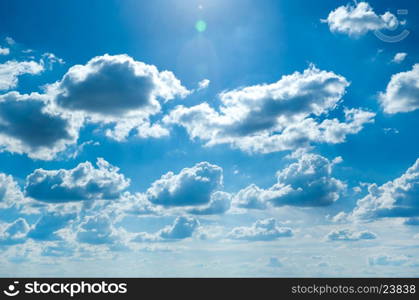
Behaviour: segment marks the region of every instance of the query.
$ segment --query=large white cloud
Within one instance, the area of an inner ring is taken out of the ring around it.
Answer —
[[[418,199],[419,191],[419,159],[417,159],[415,163],[401,176],[380,186],[373,184],[368,187],[368,194],[363,198],[358,201],[356,206],[352,213],[352,217],[359,219],[373,220],[377,218],[390,217],[412,217],[419,216],[419,203]]]
[[[158,124],[150,124],[149,117],[160,112],[161,108],[160,100],[167,101],[177,97],[184,97],[190,93],[170,71],[159,71],[155,66],[136,61],[127,55],[106,55],[94,57],[85,65],[76,65],[70,68],[60,81],[48,87],[49,94],[53,96],[58,107],[71,111],[80,113],[90,121],[110,124],[115,126],[107,131],[107,135],[118,140],[124,140],[134,128],[138,136],[143,137],[167,135],[167,131]]]
[[[374,266],[399,266],[404,264],[408,262],[409,258],[406,256],[402,255],[398,256],[385,254],[377,254],[379,255],[369,256],[368,261],[369,265]]]
[[[341,6],[330,12],[326,20],[320,20],[323,22],[328,24],[331,31],[334,32],[344,33],[353,36],[359,36],[371,31],[383,29],[391,29],[398,25],[396,16],[387,11],[382,15],[377,15],[371,6],[366,2],[358,2],[355,6],[348,4],[345,6]]]
[[[22,95],[16,92],[11,92],[0,96],[0,151],[7,151],[22,154],[27,154],[30,158],[49,160],[55,158],[59,152],[64,151],[70,144],[75,144],[78,138],[78,132],[81,124],[77,119],[59,113],[51,109],[45,96],[34,93],[27,95]]]
[[[341,160],[340,158],[330,161],[326,158],[316,154],[303,154],[298,160],[282,170],[277,172],[277,183],[268,189],[261,189],[255,185],[251,185],[240,191],[235,196],[234,203],[239,207],[243,208],[258,209],[264,209],[268,203],[274,206],[299,206],[306,207],[327,206],[339,199],[340,195],[346,187],[345,183],[337,179],[332,176],[332,170],[334,165]]]
[[[64,169],[56,170],[51,170],[37,169],[26,178],[25,192],[27,196],[40,201],[55,203],[77,201],[103,199],[115,199],[119,198],[121,194],[129,185],[130,181],[124,177],[124,175],[119,173],[119,169],[111,165],[102,158],[98,158],[96,163],[97,167],[95,167],[89,162],[81,163],[73,169],[68,170]]]
[[[275,240],[279,238],[285,237],[289,237],[293,236],[293,232],[290,228],[277,226],[276,219],[270,218],[256,221],[251,227],[236,227],[229,233],[228,238],[233,239],[239,240],[258,241],[270,241]]]
[[[294,149],[308,146],[312,143],[340,143],[345,141],[346,135],[359,132],[365,123],[372,122],[375,114],[357,109],[345,109],[345,121],[341,122],[336,119],[328,119],[320,120],[329,112],[335,109],[342,98],[349,83],[345,78],[332,72],[322,71],[312,66],[302,73],[296,72],[288,76],[284,76],[278,81],[272,84],[256,85],[226,92],[219,94],[222,104],[218,111],[211,107],[205,102],[199,105],[191,107],[178,106],[163,119],[166,124],[176,124],[185,127],[192,140],[198,138],[206,142],[206,146],[226,143],[245,151],[266,153]]]
[[[219,166],[213,165],[207,162],[201,162],[190,168],[184,168],[177,174],[170,172],[162,176],[159,180],[155,181],[147,191],[148,200],[153,203],[164,206],[190,206],[203,205],[210,202],[212,193],[218,188],[221,187],[223,178],[223,171]]]
[[[379,94],[379,101],[385,113],[393,114],[403,112],[410,112],[419,109],[419,64],[415,64],[410,71],[402,72],[393,75],[390,81],[387,86],[386,91]]]
[[[16,87],[18,83],[18,76],[25,74],[32,74],[30,75],[38,74],[44,71],[44,66],[40,63],[33,61],[25,61],[19,62],[15,60],[11,60],[4,63],[0,65],[0,90],[6,90],[11,89]]]

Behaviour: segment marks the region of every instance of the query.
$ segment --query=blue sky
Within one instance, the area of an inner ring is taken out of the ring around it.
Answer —
[[[414,18],[419,8],[413,1],[378,1],[360,2],[338,1],[207,1],[1,1],[0,11],[0,276],[398,276],[417,276],[419,231],[419,145],[417,132],[419,113],[418,21]]]

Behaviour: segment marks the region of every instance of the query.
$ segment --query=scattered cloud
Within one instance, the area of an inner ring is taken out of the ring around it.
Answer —
[[[407,53],[403,52],[399,52],[401,53],[396,53],[393,59],[392,58],[392,62],[396,63],[400,63],[404,61],[407,56]]]
[[[419,64],[415,64],[410,71],[402,72],[392,75],[391,79],[386,88],[386,91],[379,94],[379,101],[385,113],[392,114],[404,112],[410,112],[419,109]]]
[[[110,164],[102,158],[98,158],[96,163],[97,167],[95,167],[89,162],[81,163],[73,169],[68,170],[64,169],[56,170],[51,170],[37,169],[26,178],[25,194],[30,197],[39,201],[54,203],[89,200],[112,199],[118,198],[121,194],[129,185],[130,181],[124,177],[124,175],[119,173],[119,169]]]
[[[81,243],[85,243],[93,245],[110,244],[114,243],[120,239],[120,232],[117,231],[109,217],[104,215],[104,216],[95,215],[86,217],[84,221],[79,224],[76,236],[76,240]]]
[[[14,180],[12,176],[2,173],[0,173],[0,209],[6,209],[14,205],[18,205],[22,203],[24,197],[22,192],[16,181]]]
[[[8,48],[4,48],[0,47],[0,55],[9,55],[10,53],[10,49]]]
[[[377,15],[368,2],[359,2],[354,6],[349,3],[345,6],[341,6],[330,12],[326,20],[320,20],[324,23],[328,24],[330,31],[347,34],[350,36],[360,36],[372,31],[383,29],[392,29],[396,27],[398,23],[397,17],[390,12],[386,12],[382,15]]]
[[[225,192],[219,191],[217,191],[210,195],[210,201],[207,206],[196,208],[192,208],[194,209],[189,210],[189,213],[199,215],[208,215],[223,214],[229,210],[231,206],[231,198],[232,198],[231,194]]]
[[[138,233],[133,240],[135,242],[156,242],[171,241],[180,240],[192,237],[195,231],[199,228],[200,224],[196,218],[184,216],[178,216],[174,221],[172,225],[167,226],[157,232],[152,234],[144,232]]]
[[[339,199],[340,195],[346,188],[346,184],[332,176],[332,170],[334,165],[342,160],[339,158],[333,161],[329,161],[328,159],[316,154],[306,154],[301,155],[297,162],[291,164],[282,170],[277,172],[277,183],[268,189],[262,189],[254,185],[252,185],[238,192],[235,197],[235,202],[239,207],[246,208],[256,208],[261,209],[265,208],[267,203],[277,206],[299,206],[306,207],[327,206]]]
[[[9,224],[0,224],[0,246],[7,246],[24,243],[26,240],[26,236],[29,231],[30,227],[24,218],[19,218],[13,222]]]
[[[10,37],[6,37],[5,40],[8,45],[12,45],[16,44],[15,40],[14,39]]]
[[[239,191],[234,197],[234,205],[240,208],[255,209],[265,209],[267,206],[266,202],[263,196],[265,190],[261,189],[257,186],[254,183]]]
[[[76,213],[69,214],[52,212],[50,213],[44,213],[31,230],[29,231],[27,236],[35,240],[47,241],[50,240],[57,240],[61,238],[57,235],[57,231],[64,228],[68,223],[76,218]]]
[[[176,218],[173,225],[165,227],[159,232],[159,236],[164,239],[183,239],[191,237],[194,232],[200,225],[198,220],[192,217],[181,216]]]
[[[147,196],[149,201],[155,204],[165,206],[193,206],[206,204],[210,202],[212,194],[217,188],[221,187],[223,178],[223,170],[219,166],[213,165],[207,162],[201,162],[190,168],[184,168],[177,174],[170,172],[162,176],[159,180],[155,181],[147,191]]]
[[[87,121],[112,125],[114,127],[107,130],[106,135],[119,141],[126,139],[133,129],[139,137],[156,137],[167,135],[167,131],[158,124],[150,124],[149,117],[161,112],[161,105],[159,100],[168,101],[177,97],[185,97],[190,93],[170,71],[159,71],[155,66],[136,61],[127,55],[109,55],[93,57],[86,65],[76,65],[70,68],[60,81],[48,86],[48,92],[53,98],[58,107],[62,109],[82,114]]]
[[[374,266],[398,266],[403,265],[408,262],[408,257],[404,256],[398,256],[386,255],[382,254],[380,255],[372,256],[368,258],[368,261],[369,265]]]
[[[55,158],[58,153],[66,149],[70,145],[76,143],[78,138],[78,134],[80,123],[68,116],[65,116],[56,112],[49,107],[44,96],[34,93],[27,95],[22,95],[16,92],[11,92],[0,96],[0,151],[7,151],[20,154],[27,154],[30,158],[48,160]]]
[[[256,221],[251,227],[236,227],[229,233],[228,238],[237,240],[260,241],[270,241],[285,237],[289,237],[293,236],[293,232],[290,228],[284,227],[278,227],[275,219],[271,218]]]
[[[349,229],[343,229],[339,230],[334,230],[327,234],[326,239],[330,241],[351,241],[368,240],[372,240],[377,238],[376,234],[372,232],[368,231],[353,231]]]
[[[279,259],[276,257],[271,257],[268,262],[267,266],[273,268],[278,268],[283,266]]]
[[[210,82],[210,80],[206,79],[201,80],[198,84],[198,91],[201,90],[205,89],[209,86]]]

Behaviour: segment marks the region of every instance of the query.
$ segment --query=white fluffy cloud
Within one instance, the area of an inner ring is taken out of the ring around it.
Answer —
[[[359,36],[371,31],[383,29],[391,29],[398,25],[397,17],[389,12],[386,12],[382,15],[377,15],[372,8],[367,2],[358,2],[355,6],[348,4],[345,6],[341,6],[330,12],[326,20],[320,20],[323,22],[328,24],[331,31],[334,32],[344,33],[353,36]]]
[[[85,243],[95,245],[107,244],[111,244],[120,239],[119,233],[111,221],[108,216],[89,216],[79,225],[76,237],[77,242]]]
[[[149,201],[155,204],[165,206],[190,206],[203,205],[209,203],[213,192],[222,185],[223,175],[223,170],[219,166],[213,165],[207,162],[201,162],[190,168],[183,168],[180,173],[176,174],[169,172],[153,183],[151,187],[147,191],[147,196]]]
[[[270,219],[259,220],[254,223],[251,227],[236,227],[229,233],[228,238],[233,239],[239,240],[258,241],[270,241],[275,240],[279,238],[285,237],[289,237],[293,236],[293,232],[290,228],[284,227],[278,227],[275,219],[269,218]]]
[[[58,153],[64,150],[71,144],[75,144],[78,138],[78,132],[80,125],[78,121],[55,111],[48,106],[46,98],[43,96],[35,93],[28,95],[21,95],[16,92],[11,92],[0,96],[0,151],[7,151],[22,154],[27,154],[30,158],[49,160],[55,158]]]
[[[198,84],[198,91],[201,90],[205,89],[209,86],[210,82],[210,80],[208,79],[205,79],[201,80]]]
[[[303,154],[296,162],[291,164],[283,170],[277,172],[277,183],[268,189],[262,189],[254,185],[252,185],[238,192],[235,196],[234,202],[238,207],[258,209],[264,209],[268,203],[274,206],[299,206],[306,207],[327,206],[339,199],[340,195],[346,186],[343,182],[333,177],[332,172],[333,166],[342,160],[340,158],[330,161],[326,158],[315,154]]]
[[[379,100],[382,107],[385,113],[393,114],[403,112],[410,112],[419,109],[419,64],[415,64],[412,69],[412,70],[395,74],[392,76],[390,81],[387,86],[386,91],[379,94]]]
[[[255,152],[266,153],[293,149],[308,146],[312,143],[340,143],[345,141],[346,135],[359,132],[365,123],[372,122],[375,114],[357,109],[345,110],[345,121],[341,122],[336,119],[317,120],[337,107],[343,96],[346,88],[349,84],[345,78],[332,72],[322,71],[312,66],[302,73],[296,72],[288,76],[284,76],[278,81],[272,84],[256,85],[226,92],[219,94],[222,104],[218,111],[211,107],[205,102],[199,105],[188,108],[183,106],[176,107],[163,121],[167,124],[176,124],[185,127],[192,140],[198,138],[206,142],[206,146],[226,143],[248,152]]]
[[[407,58],[407,53],[403,52],[399,52],[401,53],[396,53],[393,59],[392,58],[392,62],[396,63],[400,63],[405,60],[406,56]]]
[[[159,100],[168,101],[176,97],[184,97],[190,93],[170,71],[159,71],[155,66],[136,61],[127,55],[105,55],[92,58],[86,65],[76,65],[70,68],[61,81],[49,86],[48,91],[54,98],[57,106],[68,111],[79,112],[89,121],[113,125],[115,126],[107,131],[107,135],[118,140],[124,140],[134,128],[138,136],[143,137],[167,135],[167,131],[158,124],[150,124],[149,117],[160,112],[161,106]]]
[[[326,239],[330,241],[350,241],[369,240],[376,239],[376,234],[372,232],[368,231],[355,231],[348,229],[342,229],[340,230],[334,230],[327,234]]]
[[[194,232],[200,225],[198,220],[192,217],[181,216],[176,218],[173,225],[165,227],[159,232],[159,236],[164,239],[184,239],[192,236]]]
[[[0,55],[8,55],[10,53],[10,49],[8,48],[4,48],[0,47]]]
[[[25,74],[29,74],[33,75],[38,74],[44,71],[44,66],[38,62],[32,61],[23,61],[19,62],[15,60],[10,60],[0,65],[0,90],[6,90],[17,87],[18,81],[18,76]]]
[[[415,163],[401,176],[380,186],[373,184],[368,187],[368,194],[363,198],[357,201],[357,205],[352,213],[352,217],[359,219],[373,220],[373,219],[385,217],[410,217],[419,216],[419,204],[418,200],[419,190],[419,159],[417,159]]]
[[[103,159],[98,157],[95,168],[90,162],[81,163],[73,169],[68,170],[64,169],[56,170],[51,170],[37,169],[26,178],[25,192],[27,196],[40,201],[54,203],[89,200],[112,199],[119,198],[121,194],[129,185],[129,179],[126,179],[123,174],[120,174],[118,168],[113,166]]]
[[[189,213],[199,215],[209,215],[222,214],[226,212],[230,209],[231,205],[231,201],[232,195],[228,193],[219,191],[217,191],[212,194],[210,198],[210,202],[206,205],[202,207],[196,208],[189,210]]]
[[[184,239],[192,237],[193,233],[199,228],[200,224],[196,218],[184,216],[178,216],[174,221],[172,225],[167,226],[155,233],[151,234],[144,232],[139,233],[134,237],[133,242],[153,242],[172,241]]]
[[[377,255],[369,257],[368,260],[369,265],[374,266],[399,266],[404,264],[408,262],[409,258],[403,255],[401,256],[388,255],[384,254],[379,254],[381,255]]]

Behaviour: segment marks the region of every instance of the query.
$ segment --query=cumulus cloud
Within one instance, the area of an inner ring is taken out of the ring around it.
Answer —
[[[234,203],[239,207],[245,208],[264,209],[268,203],[274,206],[299,206],[306,207],[327,206],[339,199],[340,195],[346,187],[344,183],[332,176],[333,165],[341,161],[341,157],[331,161],[326,158],[319,155],[304,153],[298,160],[282,170],[277,172],[277,183],[268,189],[262,189],[254,185],[252,185],[240,191],[236,194]]]
[[[397,17],[389,12],[386,12],[382,15],[377,15],[371,6],[366,2],[359,2],[354,6],[349,3],[345,6],[341,6],[330,12],[326,20],[320,20],[324,23],[327,23],[331,31],[347,34],[351,36],[358,36],[363,35],[371,31],[383,29],[394,29],[398,24]]]
[[[6,90],[11,89],[16,87],[18,83],[18,77],[24,74],[29,74],[33,75],[41,73],[44,69],[43,65],[37,62],[33,61],[23,61],[19,62],[15,60],[10,60],[0,65],[0,90]]]
[[[0,96],[0,151],[8,151],[13,153],[26,154],[31,158],[37,159],[50,160],[56,157],[58,153],[66,149],[68,145],[76,143],[78,136],[78,131],[81,124],[70,117],[58,113],[49,107],[44,96],[35,93],[28,95],[21,95],[16,92],[11,92]]]
[[[176,174],[169,172],[153,183],[146,193],[149,201],[155,204],[166,206],[193,206],[206,204],[211,201],[211,197],[213,192],[222,185],[223,175],[223,170],[219,166],[213,165],[207,162],[201,162],[190,168],[183,168],[180,173]]]
[[[192,208],[194,209],[189,210],[189,213],[199,215],[209,215],[222,214],[226,212],[230,209],[231,205],[231,198],[232,198],[231,194],[225,192],[217,191],[210,196],[210,201],[207,206],[196,208]]]
[[[118,200],[112,205],[112,209],[121,213],[121,214],[136,215],[152,215],[160,213],[160,209],[156,206],[149,202],[146,195],[142,193],[135,193],[135,194],[128,192],[124,192]]]
[[[350,241],[369,240],[376,239],[376,234],[372,232],[368,231],[353,231],[349,229],[342,229],[340,230],[334,230],[327,234],[326,239],[330,241]]]
[[[399,266],[404,264],[408,261],[408,257],[401,255],[403,256],[397,256],[381,254],[369,257],[368,260],[369,265],[374,266]]]
[[[179,216],[174,220],[173,224],[165,227],[157,232],[152,234],[144,232],[138,233],[133,240],[135,242],[152,242],[173,241],[185,239],[191,237],[195,231],[199,228],[200,224],[196,218],[184,216]]]
[[[48,52],[42,54],[41,63],[48,66],[47,67],[51,70],[52,69],[54,64],[58,63],[59,64],[65,64],[65,61],[61,58],[57,57],[55,54]]]
[[[0,224],[0,246],[7,246],[24,243],[26,240],[26,236],[29,231],[30,227],[24,218],[19,218],[13,222],[9,224]]]
[[[184,97],[190,93],[170,71],[159,71],[155,66],[136,61],[127,55],[105,55],[92,58],[86,65],[76,65],[70,68],[61,80],[49,86],[48,93],[53,95],[56,104],[62,109],[80,113],[89,121],[115,125],[114,128],[107,131],[107,135],[118,140],[124,140],[134,128],[140,137],[155,137],[168,134],[159,124],[150,124],[149,117],[160,112],[161,106],[159,100],[168,101],[176,97]]]
[[[159,236],[164,239],[184,239],[192,236],[194,232],[200,225],[198,220],[192,217],[180,216],[175,219],[173,225],[166,227],[159,232]]]
[[[237,240],[260,241],[270,241],[275,240],[279,238],[285,237],[289,237],[293,236],[293,232],[290,228],[284,227],[278,227],[275,219],[271,218],[256,221],[251,227],[236,227],[228,234],[228,238]]]
[[[419,64],[415,64],[411,71],[402,72],[392,75],[391,79],[386,88],[386,91],[379,94],[379,101],[385,113],[392,114],[403,112],[410,112],[419,109]]]
[[[93,166],[90,162],[81,163],[73,169],[68,170],[64,169],[56,170],[51,170],[37,169],[26,178],[25,192],[27,196],[40,201],[54,203],[89,200],[104,199],[115,199],[119,197],[122,191],[126,189],[129,185],[130,181],[120,174],[118,168],[110,164],[102,158],[98,158],[96,163],[97,167]]]
[[[78,242],[96,245],[107,244],[111,244],[120,239],[120,234],[115,228],[108,216],[97,216],[89,216],[79,225],[78,230],[76,235],[76,239]]]
[[[419,216],[419,203],[416,198],[419,194],[419,159],[417,159],[415,163],[401,176],[380,186],[376,184],[371,184],[368,188],[368,194],[363,198],[357,201],[357,205],[351,215],[356,219],[361,219],[372,220],[377,218],[390,217],[406,217],[404,218]]]
[[[288,76],[284,76],[278,81],[272,84],[257,85],[225,92],[219,95],[222,104],[218,111],[211,107],[206,102],[192,107],[178,106],[164,117],[164,123],[179,125],[185,127],[191,139],[200,139],[206,142],[206,146],[226,143],[245,151],[265,153],[295,149],[308,146],[312,143],[340,143],[345,141],[346,135],[359,132],[365,123],[372,122],[375,114],[357,109],[345,109],[345,121],[341,122],[336,119],[317,120],[335,109],[342,98],[349,83],[345,78],[332,72],[322,71],[312,66],[302,73],[296,72]]]
[[[392,58],[392,62],[396,63],[400,63],[407,57],[407,53],[403,52],[399,52],[401,53],[396,53],[393,59]]]
[[[10,51],[10,49],[8,48],[4,48],[0,47],[0,55],[9,55]]]
[[[24,196],[20,188],[17,183],[12,176],[4,174],[5,173],[0,173],[0,209],[6,209],[14,205],[20,205],[23,201]]]

